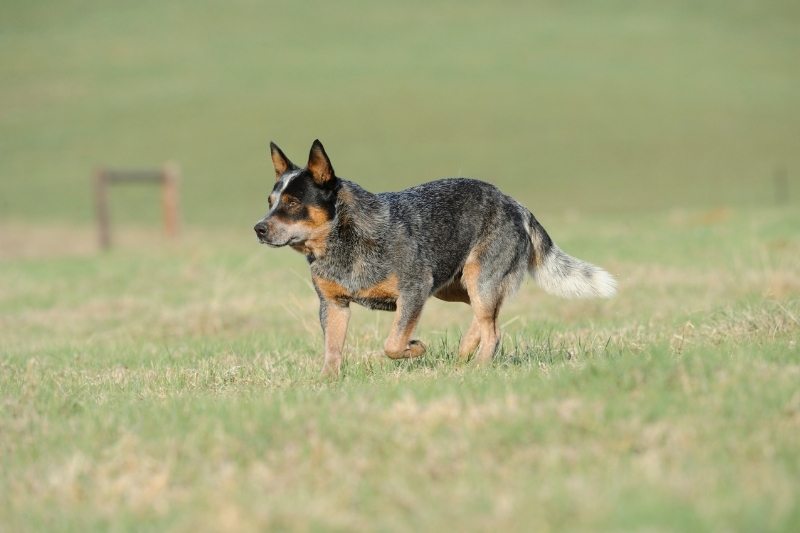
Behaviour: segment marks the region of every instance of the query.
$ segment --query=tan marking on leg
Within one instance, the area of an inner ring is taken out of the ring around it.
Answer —
[[[497,348],[499,336],[499,332],[496,323],[497,314],[501,301],[501,294],[496,294],[489,298],[482,298],[479,289],[479,278],[481,267],[473,251],[468,258],[463,270],[462,280],[469,294],[480,337],[480,348],[476,356],[476,360],[480,365],[490,362]]]
[[[313,281],[320,292],[325,299],[331,302],[335,302],[350,296],[349,292],[342,286],[336,282],[319,277],[314,277]]]
[[[390,274],[387,278],[373,286],[364,289],[358,290],[355,294],[351,294],[346,288],[336,282],[319,277],[312,279],[325,299],[331,301],[337,301],[346,298],[356,297],[361,298],[388,299],[396,299],[398,296],[398,289],[399,281],[396,274]]]
[[[459,348],[459,357],[462,362],[467,361],[471,355],[479,345],[481,337],[480,322],[476,316],[473,316],[473,319],[469,328],[462,337]]]
[[[466,289],[471,298],[477,295],[478,287],[478,279],[480,272],[480,267],[476,259],[465,264],[462,273],[462,284]]]
[[[322,374],[327,376],[334,377],[338,376],[341,364],[343,347],[345,341],[350,314],[350,307],[343,307],[333,304],[329,304],[327,308],[327,313],[325,331],[325,347],[324,362]]]
[[[384,345],[385,354],[392,359],[413,358],[418,357],[424,354],[426,350],[426,346],[421,342],[417,340],[410,340],[411,335],[418,322],[421,310],[402,327],[401,320],[403,309],[401,300],[399,299],[391,332]]]
[[[499,330],[494,317],[490,318],[480,318],[480,338],[481,336],[480,348],[476,356],[476,362],[481,365],[490,363],[497,349],[499,342]]]

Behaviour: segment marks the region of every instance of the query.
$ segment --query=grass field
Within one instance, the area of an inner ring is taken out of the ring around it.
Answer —
[[[795,2],[578,2],[397,4],[254,2],[67,2],[8,2],[0,13],[0,531],[67,530],[279,530],[796,531],[800,522],[800,146],[799,10]],[[502,312],[503,344],[492,368],[459,367],[453,353],[471,316],[467,306],[430,301],[418,332],[430,349],[423,359],[394,363],[381,355],[392,315],[354,308],[341,380],[320,380],[322,341],[308,270],[299,254],[257,246],[250,226],[262,215],[272,172],[265,151],[271,137],[300,162],[314,137],[324,140],[338,172],[374,190],[391,190],[443,175],[465,174],[490,180],[526,203],[565,251],[603,266],[619,277],[620,295],[611,301],[570,301],[549,297],[528,281]],[[168,158],[182,163],[185,229],[179,242],[167,242],[158,234],[155,191],[114,190],[115,249],[96,252],[88,180],[94,165],[157,165]]]
[[[396,363],[382,358],[382,341],[389,328],[390,314],[355,310],[341,382],[320,382],[321,338],[316,321],[316,299],[299,254],[260,248],[226,233],[191,233],[180,246],[151,247],[152,237],[137,231],[121,235],[126,249],[104,256],[59,248],[76,229],[30,234],[50,258],[9,258],[0,263],[0,322],[4,352],[0,370],[0,486],[4,492],[0,520],[9,530],[162,527],[241,530],[268,527],[359,529],[454,529],[793,530],[799,519],[800,366],[798,362],[800,215],[794,210],[729,210],[639,217],[562,218],[546,221],[565,248],[607,266],[620,277],[621,295],[611,302],[565,301],[546,296],[529,282],[505,311],[503,351],[489,370],[458,367],[452,353],[470,316],[465,305],[430,302],[419,333],[433,348],[422,360]]]

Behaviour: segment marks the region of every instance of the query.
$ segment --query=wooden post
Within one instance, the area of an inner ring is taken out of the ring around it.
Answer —
[[[180,168],[176,163],[170,162],[164,165],[162,169],[162,205],[164,225],[166,235],[171,238],[177,237],[179,221],[178,186],[180,175]]]
[[[108,204],[108,192],[106,174],[103,169],[98,169],[95,174],[94,186],[95,200],[95,208],[98,227],[98,237],[99,247],[103,250],[108,250],[111,244],[110,233],[110,222]]]
[[[127,170],[104,168],[97,169],[94,176],[95,209],[98,227],[98,239],[100,248],[105,251],[111,247],[110,213],[108,187],[113,183],[153,183],[161,185],[161,196],[164,230],[168,238],[176,238],[179,230],[179,197],[178,188],[180,176],[180,168],[176,163],[168,162],[159,169],[127,169]]]

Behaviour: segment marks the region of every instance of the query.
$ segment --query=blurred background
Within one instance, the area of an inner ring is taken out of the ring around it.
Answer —
[[[796,0],[648,0],[472,2],[386,2],[4,0],[0,1],[0,495],[0,531],[142,531],[401,530],[590,531],[796,531],[800,516],[800,394],[797,387],[800,327],[800,2]],[[427,356],[410,361],[389,361],[381,349],[393,316],[353,306],[341,382],[323,383],[318,303],[303,256],[258,245],[252,227],[263,214],[274,177],[267,144],[274,139],[297,164],[304,164],[313,139],[322,139],[338,174],[374,191],[396,190],[444,176],[463,175],[491,181],[529,207],[564,251],[607,268],[621,282],[617,299],[559,300],[527,284],[502,310],[503,346],[487,372],[474,372],[454,362],[454,350],[472,315],[468,306],[429,301],[416,334],[430,347]],[[164,239],[159,187],[114,184],[109,191],[113,249],[99,253],[92,182],[96,168],[150,169],[171,160],[181,166],[179,239]]]
[[[172,159],[182,166],[181,214],[186,227],[235,229],[241,238],[250,240],[251,224],[262,214],[273,174],[266,149],[273,139],[298,163],[304,162],[313,138],[323,140],[338,173],[374,191],[394,190],[442,176],[463,175],[489,180],[525,202],[535,213],[598,212],[636,213],[674,208],[798,204],[800,163],[800,4],[793,1],[769,1],[445,2],[368,3],[364,2],[150,1],[122,2],[82,1],[36,2],[6,0],[0,12],[0,220],[20,225],[90,226],[94,218],[90,179],[96,166],[151,167]],[[158,193],[155,187],[135,187],[112,195],[114,225],[160,225]]]

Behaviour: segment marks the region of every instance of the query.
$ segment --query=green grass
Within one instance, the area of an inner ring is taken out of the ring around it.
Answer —
[[[800,353],[800,223],[797,140],[800,136],[800,8],[792,1],[437,3],[155,2],[9,1],[0,10],[0,530],[283,530],[794,531],[800,521]],[[373,190],[394,190],[440,176],[458,174],[488,179],[527,204],[564,250],[610,269],[620,279],[620,295],[611,301],[566,301],[547,296],[528,282],[502,312],[503,347],[488,370],[459,366],[452,354],[471,316],[467,306],[430,301],[418,331],[430,351],[420,360],[395,362],[381,355],[392,315],[354,309],[341,380],[323,381],[317,302],[303,258],[290,251],[258,248],[251,233],[272,181],[266,143],[273,138],[299,163],[315,136],[323,139],[338,172]],[[116,249],[104,255],[95,250],[89,177],[95,165],[154,166],[169,158],[181,163],[184,231],[178,243],[166,242],[156,231],[157,191],[118,187],[112,191]]]
[[[798,322],[798,212],[775,210],[731,210],[725,214],[689,211],[639,217],[599,216],[545,220],[565,249],[604,265],[620,276],[621,294],[609,302],[558,300],[527,283],[501,316],[505,332],[502,350],[489,370],[458,366],[453,352],[470,315],[466,306],[430,301],[419,334],[432,348],[422,359],[395,363],[380,354],[391,314],[355,309],[341,381],[320,381],[321,337],[316,320],[316,296],[309,285],[303,258],[291,251],[260,248],[237,234],[192,232],[178,245],[152,245],[152,234],[123,231],[121,249],[108,255],[59,248],[63,234],[42,231],[26,257],[6,258],[0,265],[0,391],[0,490],[0,522],[12,530],[25,529],[314,529],[713,530],[792,530],[797,523],[800,497]],[[90,240],[90,231],[63,229]]]

